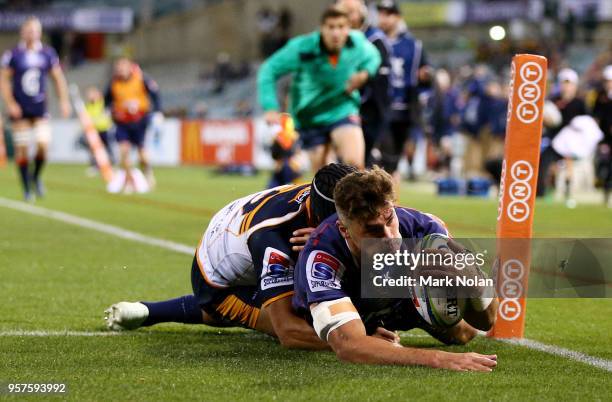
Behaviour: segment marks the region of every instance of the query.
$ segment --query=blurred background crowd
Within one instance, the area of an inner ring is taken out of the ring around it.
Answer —
[[[385,0],[358,2],[361,24],[352,28],[378,27],[389,43],[390,81],[399,70],[393,44],[402,33],[418,44],[420,51],[405,104],[398,110],[390,97],[388,107],[392,115],[400,109],[403,117],[388,117],[408,132],[401,151],[396,173],[406,180],[435,180],[440,194],[489,194],[491,186],[499,182],[506,124],[511,57],[519,52],[545,55],[549,61],[548,89],[538,195],[562,199],[571,208],[582,193],[594,193],[594,187],[612,188],[612,109],[612,3],[608,0]],[[259,64],[294,36],[318,29],[320,13],[330,4],[330,0],[264,0],[258,1],[236,0],[109,0],[101,10],[93,1],[51,0],[0,1],[0,47],[7,50],[17,42],[20,22],[35,9],[42,23],[46,42],[57,51],[69,82],[103,91],[111,75],[113,61],[120,57],[132,58],[159,85],[162,111],[168,118],[212,120],[256,119],[263,112],[257,100],[256,79]],[[367,151],[366,160],[371,163],[385,161],[385,147],[374,141]],[[288,88],[287,82],[279,83],[280,97]],[[593,122],[574,118],[590,116]]]

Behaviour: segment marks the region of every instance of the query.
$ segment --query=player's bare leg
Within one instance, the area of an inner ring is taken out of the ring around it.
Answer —
[[[365,145],[362,128],[356,125],[344,125],[334,129],[331,133],[331,138],[333,146],[338,158],[341,162],[355,167],[359,169],[363,169],[365,165]]]
[[[308,150],[308,154],[311,166],[311,171],[315,172],[327,164],[328,155],[329,151],[329,145],[322,144]]]
[[[29,169],[28,145],[29,145],[31,134],[31,124],[26,120],[17,120],[12,122],[13,140],[15,148],[15,161],[19,171],[24,193],[24,200],[30,202],[35,200],[30,188],[31,181]]]
[[[37,119],[33,125],[33,130],[36,141],[36,150],[34,168],[32,176],[34,183],[36,194],[37,196],[42,198],[45,194],[45,190],[41,178],[42,171],[47,159],[48,149],[48,145],[50,141],[51,131],[48,119]]]
[[[263,307],[260,311],[259,315],[254,328],[256,330],[259,332],[265,333],[272,336],[277,337],[277,335],[274,330],[274,329],[269,312],[269,310],[267,307]]]
[[[144,147],[138,147],[138,155],[141,169],[147,180],[150,190],[154,189],[156,182],[151,165],[150,164],[148,154]]]
[[[123,141],[119,143],[120,161],[120,166],[125,172],[125,180],[122,189],[123,192],[128,192],[135,188],[134,180],[131,174],[131,167],[130,158],[131,144],[127,141]]]
[[[227,326],[217,322],[206,313],[201,310],[197,300],[193,295],[187,295],[176,298],[157,302],[132,302],[124,301],[113,304],[104,311],[106,326],[112,330],[133,330],[145,326],[151,326],[161,323],[172,322],[188,324],[206,324],[212,326]]]

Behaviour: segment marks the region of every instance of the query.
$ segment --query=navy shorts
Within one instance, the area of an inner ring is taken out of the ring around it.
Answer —
[[[254,328],[260,313],[263,300],[258,296],[258,286],[238,286],[226,288],[217,287],[210,284],[205,280],[201,272],[197,260],[197,256],[193,258],[191,277],[193,292],[201,309],[211,316],[220,326],[238,326],[248,328]]]
[[[49,116],[45,102],[39,103],[35,103],[20,101],[17,102],[20,107],[22,111],[22,116],[18,119],[9,118],[11,121],[20,120],[32,120],[44,118],[48,118]]]
[[[139,148],[144,147],[145,137],[149,123],[150,118],[147,115],[140,120],[132,123],[115,123],[115,133],[116,141],[119,143],[127,141],[133,145]]]
[[[305,127],[298,130],[302,149],[310,149],[320,145],[328,144],[331,140],[331,132],[337,128],[345,125],[356,126],[361,126],[361,124],[359,116],[352,115],[331,124],[311,127]]]

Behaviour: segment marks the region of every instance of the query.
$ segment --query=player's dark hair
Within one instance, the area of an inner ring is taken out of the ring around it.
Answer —
[[[334,192],[334,198],[339,215],[349,220],[356,220],[362,222],[372,219],[378,216],[383,208],[396,199],[392,177],[382,169],[375,165],[373,168],[364,172],[356,172],[346,176],[336,186]]]
[[[344,177],[352,173],[357,172],[357,169],[351,166],[339,163],[332,163],[320,169],[315,175],[312,181],[310,195],[310,204],[314,222],[317,226],[322,221],[336,212],[334,200],[334,190],[338,182]]]
[[[332,5],[325,9],[325,10],[322,14],[320,19],[320,23],[323,24],[329,19],[338,18],[343,17],[348,19],[349,17],[347,11],[342,7],[338,5]]]

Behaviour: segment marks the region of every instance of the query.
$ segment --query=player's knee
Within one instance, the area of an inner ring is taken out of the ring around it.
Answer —
[[[16,156],[15,161],[17,165],[18,166],[23,167],[28,166],[29,162],[28,157],[27,159],[27,154],[28,153]]]
[[[28,153],[27,152],[33,130],[29,129],[25,129],[22,128],[18,129],[14,129],[13,134],[13,143],[15,147],[17,153],[22,152]]]
[[[45,147],[50,143],[51,137],[51,127],[49,121],[43,120],[36,123],[33,129],[33,131],[37,144],[41,147],[47,148]]]

